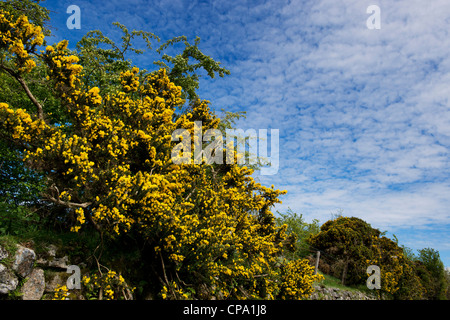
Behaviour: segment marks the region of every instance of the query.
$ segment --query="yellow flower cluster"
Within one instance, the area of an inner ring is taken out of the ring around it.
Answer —
[[[121,275],[116,272],[112,270],[108,270],[108,272],[103,274],[96,274],[83,276],[82,280],[83,288],[84,295],[89,299],[96,299],[117,300],[123,298],[123,292],[126,290],[132,293],[135,289],[128,286],[125,280]]]
[[[127,93],[132,91],[136,93],[139,89],[139,83],[140,85],[138,73],[139,71],[138,67],[133,67],[132,70],[124,71],[126,72],[121,73],[121,83],[125,92]]]
[[[85,223],[85,221],[84,210],[81,208],[77,208],[75,211],[77,218],[77,225],[72,227],[71,230],[73,232],[78,232],[78,231],[81,227],[81,225]]]
[[[5,103],[0,103],[0,123],[3,129],[7,132],[11,133],[12,138],[20,141],[27,142],[35,141],[36,137],[40,137],[44,130],[48,129],[48,127],[43,120],[37,119],[33,120],[26,110],[20,108],[15,110],[9,107],[9,105]]]
[[[310,266],[308,260],[304,259],[300,260],[290,261],[284,268],[282,276],[281,289],[280,294],[282,299],[296,299],[296,300],[308,297],[313,293],[314,289],[311,284],[316,281],[320,281],[324,279],[323,275],[318,274],[314,275],[314,268]]]
[[[68,289],[66,285],[61,285],[63,286],[59,286],[55,289],[54,294],[52,298],[52,300],[68,300],[69,294]]]
[[[18,72],[21,73],[29,73],[36,65],[35,61],[30,57],[29,53],[34,51],[35,47],[43,44],[44,40],[44,35],[40,26],[36,26],[30,23],[28,19],[24,14],[16,18],[5,11],[0,10],[0,51],[5,49],[9,52],[14,55],[14,62]]]
[[[76,87],[80,85],[80,80],[79,78],[82,72],[82,67],[79,63],[78,65],[79,59],[76,55],[70,55],[67,48],[68,44],[68,40],[63,40],[54,46],[47,46],[45,51],[43,57],[49,68],[49,74],[48,79],[53,79],[58,90],[60,90],[62,98],[66,99],[68,103],[74,102],[75,104],[78,97],[81,93],[80,91],[76,91]]]
[[[160,293],[161,298],[164,299],[170,299],[183,300],[190,299],[191,297],[189,293],[184,292],[182,288],[178,286],[176,282],[172,281],[168,284],[164,285]]]
[[[284,236],[284,229],[270,230],[269,226],[259,222],[259,218],[274,218],[271,212],[263,210],[267,204],[261,194],[253,197],[246,192],[257,187],[266,192],[264,196],[272,195],[272,202],[282,192],[260,186],[251,179],[237,187],[229,188],[229,182],[245,176],[252,170],[244,167],[236,167],[225,177],[230,181],[225,181],[214,188],[214,182],[208,179],[208,175],[202,171],[207,169],[202,166],[197,166],[198,176],[202,177],[202,181],[196,181],[199,191],[196,195],[197,206],[186,206],[186,213],[181,212],[181,216],[168,212],[167,219],[160,225],[170,232],[158,245],[158,251],[166,252],[168,261],[181,268],[184,264],[188,271],[207,275],[207,280],[214,289],[211,293],[226,298],[258,298],[275,297],[280,288],[278,283],[274,280],[279,275],[275,267],[277,263],[277,257],[281,250],[281,240]],[[238,285],[230,288],[230,283],[251,284],[243,294]],[[247,213],[253,212],[260,212],[259,217]]]

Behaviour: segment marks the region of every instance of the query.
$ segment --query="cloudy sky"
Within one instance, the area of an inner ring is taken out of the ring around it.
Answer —
[[[242,128],[266,129],[275,128],[280,132],[280,168],[276,175],[257,177],[265,184],[288,190],[282,204],[274,209],[284,212],[289,208],[304,215],[307,221],[315,219],[325,222],[335,213],[362,218],[375,227],[396,235],[400,243],[415,250],[427,247],[438,249],[445,265],[450,267],[450,110],[449,105],[450,89],[450,2],[446,0],[399,0],[395,1],[355,0],[336,1],[330,0],[300,1],[277,0],[265,1],[140,0],[124,1],[49,1],[42,3],[52,11],[53,42],[69,39],[71,48],[89,30],[98,29],[116,40],[120,36],[111,24],[117,20],[131,29],[152,31],[164,40],[184,34],[191,42],[198,35],[202,40],[199,48],[231,71],[231,76],[201,82],[201,97],[211,100],[214,108],[247,112],[247,118],[238,124]],[[69,30],[66,25],[68,5],[78,5],[81,11],[81,30]],[[371,4],[380,7],[381,29],[368,29],[366,22],[371,15],[366,11]],[[134,60],[138,66],[150,69],[154,57],[146,55]]]

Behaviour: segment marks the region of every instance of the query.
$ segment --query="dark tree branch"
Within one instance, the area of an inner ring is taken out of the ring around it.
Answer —
[[[18,73],[2,64],[0,64],[0,68],[7,72],[8,73],[19,82],[22,87],[30,100],[36,106],[37,110],[38,118],[42,120],[44,119],[43,108],[41,104],[39,103],[30,90],[27,85],[25,81]]]

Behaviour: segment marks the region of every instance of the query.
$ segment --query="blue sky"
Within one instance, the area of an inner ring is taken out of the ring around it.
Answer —
[[[446,0],[399,0],[395,1],[355,0],[338,1],[328,0],[304,1],[197,1],[193,0],[133,1],[51,1],[42,4],[51,10],[53,38],[47,40],[51,43],[68,38],[71,48],[89,30],[98,29],[116,40],[119,35],[111,26],[116,20],[129,28],[154,32],[163,40],[184,34],[191,42],[198,35],[202,40],[199,48],[231,71],[231,76],[201,82],[200,96],[211,101],[213,107],[230,111],[247,111],[247,119],[237,124],[242,128],[266,129],[275,128],[280,129],[280,168],[277,175],[256,177],[265,184],[289,191],[275,210],[285,211],[290,208],[310,221],[316,218],[324,222],[340,210],[343,215],[360,217],[379,229],[396,235],[400,243],[415,250],[428,247],[438,250],[445,265],[450,267],[450,110],[449,105],[450,89],[450,2]],[[78,5],[81,10],[81,30],[69,30],[66,26],[68,5]],[[366,7],[377,4],[381,11],[381,30],[368,30]],[[155,56],[142,56],[134,62],[139,66],[150,69]]]

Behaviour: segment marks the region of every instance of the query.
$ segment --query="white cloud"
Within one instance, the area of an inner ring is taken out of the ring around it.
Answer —
[[[239,82],[244,88],[249,109],[248,126],[279,126],[283,140],[279,176],[262,178],[263,182],[276,181],[291,193],[284,206],[324,217],[339,208],[350,214],[360,215],[385,226],[420,225],[424,223],[448,223],[450,218],[447,212],[449,201],[444,195],[448,195],[450,130],[449,86],[450,38],[446,37],[449,24],[450,5],[442,0],[429,3],[415,1],[379,2],[382,12],[382,29],[377,31],[365,29],[365,9],[369,3],[358,1],[348,2],[317,1],[312,7],[306,8],[291,2],[289,8],[281,11],[282,16],[277,25],[261,25],[260,40],[254,40],[254,51],[250,61],[244,60],[239,63]],[[249,104],[256,99],[257,105]],[[274,39],[268,35],[278,34]],[[291,161],[297,157],[302,161]]]

